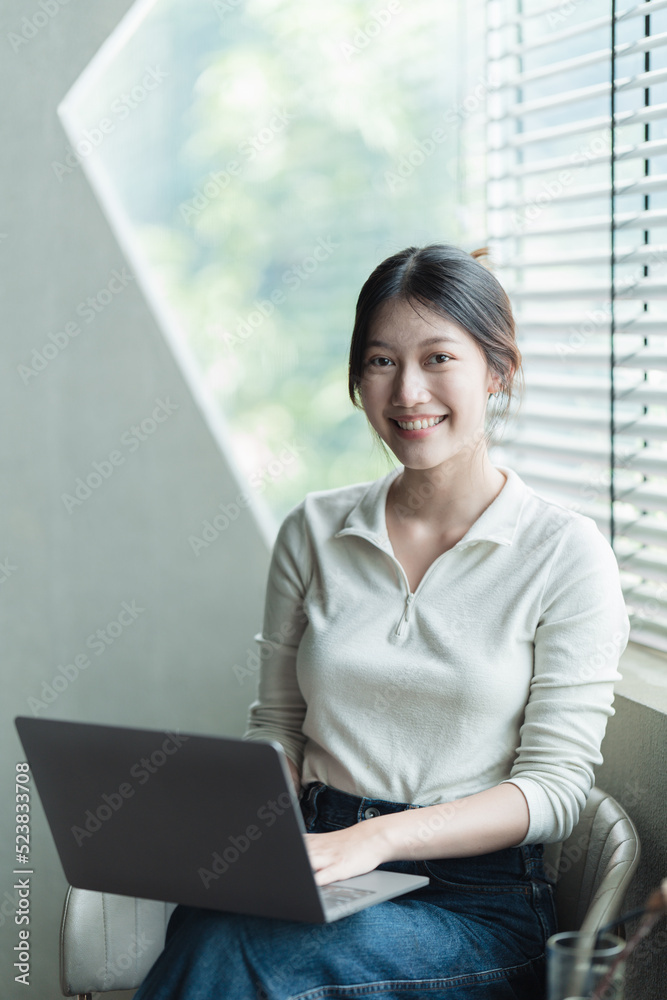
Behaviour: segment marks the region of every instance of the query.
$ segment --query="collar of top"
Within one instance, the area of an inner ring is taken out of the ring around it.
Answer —
[[[462,548],[479,541],[490,541],[505,545],[511,545],[516,533],[522,508],[529,494],[534,492],[513,469],[498,465],[497,468],[508,476],[505,484],[498,495],[453,548]],[[401,471],[400,467],[391,470],[386,476],[372,482],[346,517],[343,528],[334,534],[334,538],[351,534],[362,535],[382,546],[389,544],[386,522],[386,499],[391,484]]]

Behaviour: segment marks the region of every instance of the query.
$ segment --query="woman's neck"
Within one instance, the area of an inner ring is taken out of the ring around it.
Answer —
[[[429,470],[403,468],[391,485],[387,498],[387,516],[395,522],[408,523],[415,529],[439,534],[463,536],[471,526],[500,493],[506,481],[506,476],[490,462],[489,455],[485,452],[471,463],[467,455],[465,467],[453,461]]]

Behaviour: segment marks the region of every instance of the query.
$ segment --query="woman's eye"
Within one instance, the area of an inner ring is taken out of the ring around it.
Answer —
[[[380,356],[369,359],[365,364],[369,367],[384,368],[394,363],[389,358]],[[438,353],[431,356],[432,359],[437,359],[438,363],[445,362],[451,359],[450,356],[444,353]]]

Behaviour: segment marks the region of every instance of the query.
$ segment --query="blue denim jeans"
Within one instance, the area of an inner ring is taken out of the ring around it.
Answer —
[[[319,1000],[372,997],[395,1000],[544,1000],[545,942],[557,930],[551,883],[544,874],[541,844],[510,848],[477,857],[387,862],[380,869],[424,875],[431,879],[427,886],[324,925],[178,906],[171,917],[164,949],[133,1000]],[[302,791],[300,804],[307,832],[326,832],[364,821],[369,807],[384,815],[419,806],[353,796],[315,781]]]

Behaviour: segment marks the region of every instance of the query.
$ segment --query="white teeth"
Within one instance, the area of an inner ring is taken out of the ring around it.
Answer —
[[[429,418],[428,420],[404,421],[397,421],[400,427],[407,430],[420,429],[424,428],[428,426],[433,426],[445,419],[444,415],[437,418]]]

